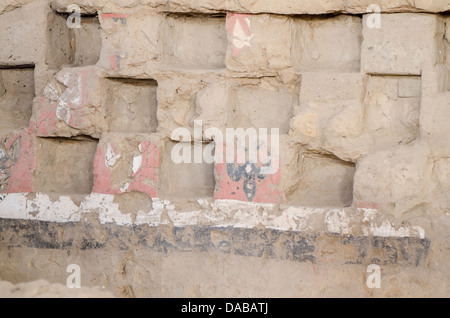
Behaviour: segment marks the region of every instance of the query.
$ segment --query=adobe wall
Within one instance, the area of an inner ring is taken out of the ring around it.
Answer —
[[[0,106],[0,257],[0,279],[17,283],[40,279],[65,284],[69,263],[81,266],[83,287],[104,287],[118,297],[204,297],[413,296],[447,296],[450,292],[450,124],[450,4],[447,0],[397,1],[250,1],[144,0],[140,1],[38,0],[8,0],[0,5]],[[193,138],[184,144],[195,161],[195,153],[224,152],[226,144],[207,132],[214,128],[225,136],[230,128],[279,130],[279,138],[257,146],[270,148],[270,142],[279,142],[278,170],[262,175],[260,165],[215,162],[177,163],[172,155],[183,139],[173,131],[185,131]],[[381,267],[381,288],[369,288],[366,283],[370,263]],[[67,21],[74,22],[66,8],[73,4],[80,6],[81,20],[79,27],[69,28]]]

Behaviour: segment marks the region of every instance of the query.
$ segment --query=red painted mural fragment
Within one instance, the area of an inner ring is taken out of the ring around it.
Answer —
[[[160,152],[157,146],[146,140],[139,144],[138,148],[140,154],[132,158],[132,167],[128,167],[131,171],[130,175],[125,179],[116,184],[112,184],[113,168],[117,160],[123,157],[130,157],[131,154],[121,153],[118,147],[112,143],[105,145],[99,145],[94,160],[94,184],[93,193],[118,194],[135,191],[148,194],[152,198],[157,196],[156,186],[158,181],[159,155]]]
[[[35,137],[33,128],[25,128],[9,137],[4,144],[8,157],[1,172],[3,176],[8,173],[9,177],[5,184],[2,192],[7,193],[24,193],[33,192],[33,173],[35,169]]]
[[[215,168],[218,178],[215,183],[219,183],[214,194],[214,199],[229,199],[249,202],[268,203],[276,204],[283,202],[283,195],[279,188],[281,173],[280,168],[274,174],[263,174],[261,168],[264,166],[260,163],[252,163],[246,162],[241,164],[235,163],[216,163]],[[226,146],[224,146],[224,152],[226,152]],[[223,157],[226,158],[226,153]]]

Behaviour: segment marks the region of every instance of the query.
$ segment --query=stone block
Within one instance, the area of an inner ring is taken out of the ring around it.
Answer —
[[[292,19],[288,17],[278,16],[273,16],[266,14],[256,15],[252,15],[233,13],[228,13],[226,20],[226,27],[229,44],[227,49],[226,62],[227,69],[238,72],[259,74],[262,73],[273,73],[279,70],[292,66],[291,55],[292,29]]]
[[[438,41],[442,40],[436,35],[442,31],[443,25],[439,16],[430,14],[404,13],[398,13],[396,14],[381,14],[381,28],[369,28],[367,23],[368,15],[365,15],[363,19],[363,37],[361,62],[363,71],[372,74],[411,75],[421,75],[423,69],[428,66],[434,64],[440,60],[438,49]]]
[[[96,150],[94,161],[94,167],[93,172],[94,178],[93,193],[116,194],[128,193],[133,191],[143,193],[153,198],[157,196],[157,192],[159,181],[160,153],[160,148],[154,136],[146,134],[115,134],[109,133],[103,135]]]
[[[64,69],[57,74],[54,81],[51,81],[44,90],[44,96],[37,97],[34,101],[33,109],[33,115],[31,121],[36,128],[37,135],[43,137],[49,137],[54,136],[67,137],[79,135],[89,135],[97,139],[105,129],[105,112],[102,106],[102,98],[103,94],[101,81],[96,66],[87,66],[89,67],[71,68]]]
[[[356,16],[342,15],[334,17],[317,17],[295,18],[294,21],[295,26],[293,35],[292,58],[294,62],[295,68],[302,72],[311,72],[315,71],[326,72],[360,72],[360,52],[362,37],[362,19]]]

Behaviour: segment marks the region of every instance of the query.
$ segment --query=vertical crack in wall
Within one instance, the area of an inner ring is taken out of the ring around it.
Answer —
[[[443,15],[445,30],[444,38],[446,66],[447,70],[447,90],[449,90],[450,92],[450,14],[445,14],[447,15]]]

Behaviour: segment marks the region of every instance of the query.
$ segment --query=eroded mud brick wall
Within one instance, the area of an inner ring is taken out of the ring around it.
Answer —
[[[397,1],[242,1],[148,0],[136,1],[2,0],[0,7],[0,207],[3,250],[33,248],[70,251],[79,262],[85,256],[79,251],[105,249],[129,251],[117,266],[133,258],[129,253],[131,246],[147,247],[158,253],[199,252],[213,251],[233,258],[243,268],[248,257],[318,264],[363,264],[396,265],[418,270],[432,270],[449,278],[450,150],[450,4],[447,0]],[[269,134],[276,128],[279,133],[279,169],[269,175],[258,174],[256,166],[219,163],[175,163],[172,154],[181,140],[174,132],[182,127],[193,139],[183,143],[195,153],[224,151],[206,130],[214,128],[226,135],[226,128],[266,128]],[[122,276],[118,278],[104,269],[91,269],[85,284],[96,285],[102,276],[119,295],[192,295],[192,291],[157,283],[152,290]],[[449,285],[433,287],[439,276],[427,276],[428,289],[438,295],[450,292]],[[2,265],[0,277],[21,281],[8,265]],[[232,290],[202,290],[198,295],[235,295]],[[49,277],[44,271],[25,274],[26,278]],[[388,294],[402,293],[391,279]],[[241,288],[249,295],[258,287],[256,283]],[[286,288],[286,295],[302,294],[292,286]],[[346,284],[341,289],[350,293],[355,289]],[[359,291],[371,294],[362,282]],[[320,288],[317,295],[334,293]],[[129,228],[141,230],[137,237]],[[292,272],[300,269],[289,263]],[[160,262],[157,271],[165,272]]]

